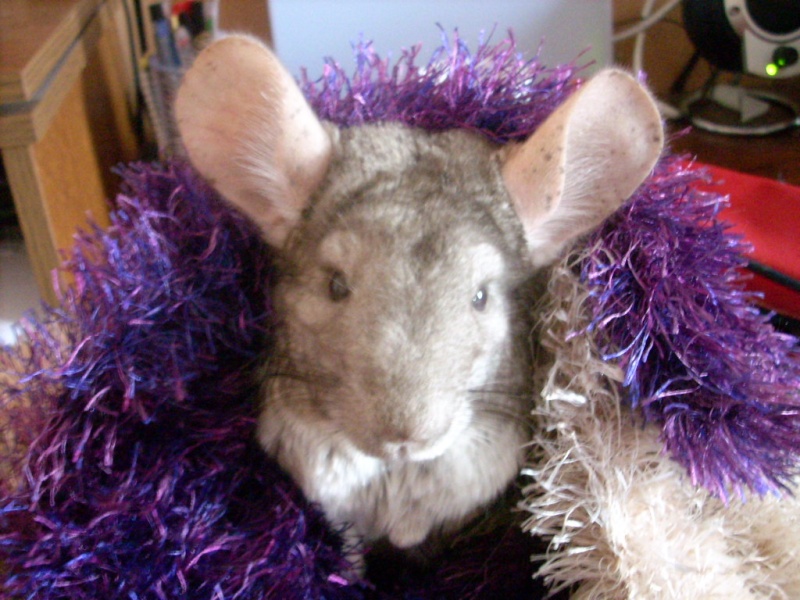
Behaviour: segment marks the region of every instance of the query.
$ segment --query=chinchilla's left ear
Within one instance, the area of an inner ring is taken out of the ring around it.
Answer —
[[[201,52],[185,76],[177,95],[175,107],[176,121],[191,162],[223,196],[259,225],[267,241],[276,247],[281,247],[326,173],[332,151],[332,139],[329,130],[319,121],[294,80],[271,51],[257,39],[244,36],[231,36],[215,42]]]
[[[661,153],[664,141],[663,125],[657,107],[647,90],[631,75],[616,69],[608,69],[597,74],[576,92],[545,121],[527,141],[510,148],[501,168],[504,183],[523,226],[532,261],[539,267],[554,261],[568,242],[593,228],[614,211],[629,197],[649,174]]]

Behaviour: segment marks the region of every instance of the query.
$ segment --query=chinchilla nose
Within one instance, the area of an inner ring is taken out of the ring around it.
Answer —
[[[445,436],[451,425],[451,419],[438,419],[424,411],[420,411],[411,416],[405,415],[399,418],[392,419],[385,423],[379,434],[381,440],[384,444],[408,448],[422,448],[432,445]]]
[[[430,454],[430,450],[435,445],[431,442],[419,443],[421,442],[406,441],[408,442],[387,442],[382,445],[383,456],[389,460],[400,461],[416,460],[420,458],[431,458],[434,456]]]
[[[401,446],[411,444],[423,444],[428,441],[427,436],[421,435],[411,424],[399,424],[395,425],[385,425],[379,434],[381,440],[386,444],[391,444],[397,446]]]
[[[445,441],[449,430],[449,426],[440,428],[433,432],[429,430],[415,431],[411,434],[407,432],[400,434],[396,432],[381,439],[381,446],[384,457],[390,460],[401,461],[408,461],[425,460],[434,458],[444,451],[449,443]]]
[[[410,452],[410,447],[408,443],[402,442],[387,442],[383,444],[383,452],[386,458],[393,460],[399,460],[401,461],[408,460]]]

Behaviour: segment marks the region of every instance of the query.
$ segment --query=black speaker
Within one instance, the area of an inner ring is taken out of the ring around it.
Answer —
[[[700,54],[716,67],[727,71],[747,73],[767,78],[784,78],[800,75],[800,0],[682,0],[684,25],[689,36]]]

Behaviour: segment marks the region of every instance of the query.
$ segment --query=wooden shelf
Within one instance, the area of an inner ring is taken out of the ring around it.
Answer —
[[[70,248],[76,230],[86,228],[89,218],[102,225],[108,223],[108,200],[116,193],[118,182],[111,172],[112,165],[139,157],[138,141],[132,127],[132,75],[134,66],[128,48],[125,0],[1,0],[0,6],[0,140],[3,162],[28,252],[43,298],[54,302],[52,272],[62,262],[62,253]]]
[[[688,153],[697,157],[700,161],[742,172],[787,182],[800,187],[800,129],[795,129],[764,137],[748,137],[730,136],[706,132],[695,128],[687,134],[672,138],[671,146],[675,151]],[[673,132],[686,126],[677,125],[672,127]]]
[[[0,103],[4,104],[31,101],[60,61],[94,15],[104,0],[66,0],[58,2],[43,0],[4,0],[0,5],[0,28],[4,34],[0,38]]]

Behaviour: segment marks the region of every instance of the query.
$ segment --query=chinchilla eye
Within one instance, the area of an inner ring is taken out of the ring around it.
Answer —
[[[482,312],[485,308],[487,304],[488,300],[488,292],[485,286],[481,286],[476,292],[472,299],[472,305],[475,310]]]
[[[331,273],[328,285],[328,291],[330,299],[334,302],[339,302],[345,299],[349,296],[350,292],[345,275],[340,271],[336,270]]]

